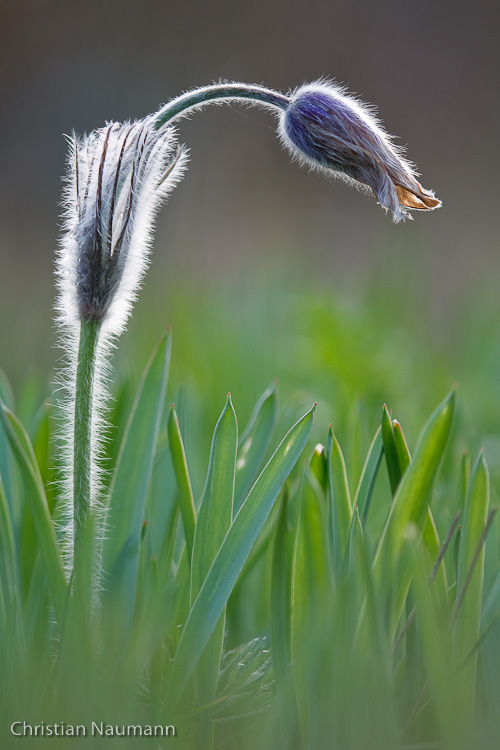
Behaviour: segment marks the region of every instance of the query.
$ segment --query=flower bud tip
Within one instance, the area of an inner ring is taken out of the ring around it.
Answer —
[[[291,96],[289,104],[281,115],[279,130],[282,142],[294,157],[314,168],[372,192],[384,209],[392,211],[395,223],[412,217],[406,209],[432,210],[442,205],[432,191],[423,188],[412,165],[404,158],[402,149],[396,147],[373,113],[372,109],[347,93],[345,89],[330,81],[319,81],[299,87]]]

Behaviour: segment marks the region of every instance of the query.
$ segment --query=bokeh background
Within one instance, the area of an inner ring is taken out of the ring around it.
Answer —
[[[65,150],[64,133],[88,131],[110,119],[140,118],[183,90],[220,79],[260,82],[283,91],[326,74],[377,106],[388,131],[397,135],[420,171],[424,186],[434,189],[445,207],[395,227],[373,199],[299,168],[279,146],[270,114],[242,107],[211,108],[180,124],[180,138],[191,148],[190,170],[159,217],[152,267],[117,361],[135,351],[139,364],[165,324],[173,326],[179,360],[198,350],[197,370],[208,384],[215,359],[226,358],[227,377],[212,384],[220,405],[236,368],[257,394],[284,368],[291,376],[290,393],[300,386],[314,396],[314,373],[335,359],[337,342],[342,341],[341,385],[330,399],[342,413],[341,400],[363,390],[361,374],[376,383],[373,396],[402,405],[409,393],[423,409],[431,408],[455,379],[462,386],[480,440],[495,429],[500,369],[498,283],[498,186],[499,162],[498,32],[500,15],[497,3],[459,0],[356,0],[256,0],[252,2],[135,0],[0,0],[0,131],[0,362],[17,389],[31,372],[50,382],[58,353],[51,324],[53,297],[52,274]],[[331,353],[311,354],[315,330],[328,347],[329,326],[336,330]],[[245,327],[245,351],[228,352],[228,341],[238,342]]]

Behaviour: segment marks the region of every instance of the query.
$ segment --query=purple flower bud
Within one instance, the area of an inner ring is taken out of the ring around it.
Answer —
[[[296,158],[314,168],[342,178],[358,187],[370,189],[383,207],[392,211],[395,222],[412,217],[404,208],[431,210],[441,205],[432,192],[423,188],[416,178],[417,174],[410,163],[403,157],[401,150],[393,144],[391,138],[383,129],[369,107],[346,94],[342,88],[329,82],[319,82],[300,87],[292,94],[289,104],[280,116],[280,136],[283,143]]]

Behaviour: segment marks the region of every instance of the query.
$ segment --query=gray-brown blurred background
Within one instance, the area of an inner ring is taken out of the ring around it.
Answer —
[[[499,4],[458,0],[356,0],[256,0],[252,2],[141,0],[1,0],[0,238],[1,358],[16,373],[32,359],[52,358],[39,334],[51,317],[53,253],[58,233],[58,207],[65,154],[63,133],[88,131],[110,119],[141,117],[180,91],[221,78],[254,82],[285,90],[323,75],[331,75],[377,107],[388,130],[398,136],[422,175],[422,182],[443,200],[444,209],[395,227],[373,199],[292,165],[275,138],[273,118],[263,111],[234,107],[209,109],[180,124],[181,140],[191,148],[190,170],[160,216],[151,277],[177,277],[192,272],[201,277],[245,268],[249,257],[272,259],[278,270],[292,258],[328,283],[348,285],[360,276],[368,277],[382,260],[388,268],[388,284],[414,284],[411,256],[418,254],[423,292],[433,312],[433,326],[444,329],[464,288],[496,277],[500,270],[497,249],[500,99],[498,95]],[[15,320],[17,347],[9,333]]]

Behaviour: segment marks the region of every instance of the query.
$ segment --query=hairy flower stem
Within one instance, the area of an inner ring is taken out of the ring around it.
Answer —
[[[93,465],[93,442],[92,437],[93,403],[96,366],[96,355],[100,329],[100,323],[92,320],[81,320],[80,335],[76,378],[74,424],[74,468],[73,472],[74,544],[75,560],[87,517],[91,508],[91,493]]]
[[[212,101],[223,100],[227,101],[240,99],[284,110],[290,102],[290,98],[278,92],[260,86],[228,83],[229,84],[215,84],[187,92],[172,100],[159,110],[156,116],[155,128],[158,129],[167,123],[180,116],[184,116],[190,111]]]

